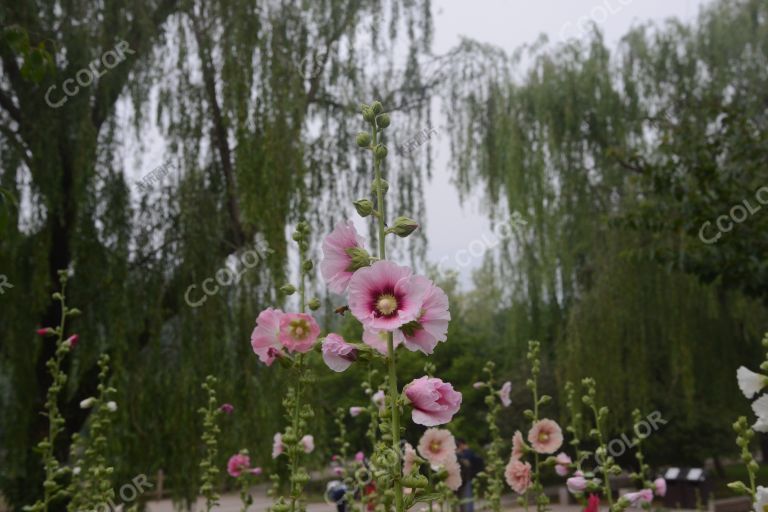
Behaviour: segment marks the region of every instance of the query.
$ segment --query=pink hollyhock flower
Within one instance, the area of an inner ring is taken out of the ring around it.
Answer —
[[[594,494],[590,494],[588,499],[588,503],[586,508],[585,508],[584,512],[599,512],[600,499],[598,495]]]
[[[455,459],[457,446],[454,437],[449,430],[442,429],[430,428],[425,431],[420,440],[417,449],[419,454],[430,463],[434,465],[444,464],[448,460]]]
[[[223,403],[219,408],[219,410],[229,415],[230,414],[234,411],[234,407],[232,404],[228,403]]]
[[[308,454],[314,451],[315,446],[314,439],[312,435],[304,435],[300,441],[301,446],[302,445],[304,452]]]
[[[410,268],[400,266],[390,261],[383,260],[355,272],[349,284],[349,306],[352,313],[366,328],[378,330],[395,330],[407,323],[417,319],[420,314],[427,287],[423,279],[414,279]]]
[[[362,339],[364,343],[373,348],[383,355],[387,355],[388,348],[387,347],[387,341],[388,331],[373,329],[364,329]],[[401,336],[398,330],[393,336],[393,347],[396,348],[402,344],[402,334]]]
[[[40,328],[36,330],[36,334],[43,336],[49,335],[54,333],[54,329],[46,327],[48,328]]]
[[[344,294],[356,269],[351,252],[357,249],[362,250],[364,239],[356,231],[351,221],[346,221],[336,226],[334,230],[322,241],[323,258],[320,264],[320,270],[324,280],[332,291],[339,294]]]
[[[65,345],[70,349],[68,350],[73,350],[76,346],[78,343],[79,339],[79,335],[75,334],[65,340],[63,343]]]
[[[526,453],[528,448],[523,439],[522,433],[517,430],[513,436],[512,443],[512,452],[511,457],[517,460],[521,460]]]
[[[425,376],[414,380],[404,388],[404,392],[413,407],[412,418],[415,423],[429,427],[448,423],[459,410],[462,400],[462,393],[455,391],[451,383],[446,383],[439,379]]]
[[[320,333],[320,327],[311,315],[304,313],[286,313],[280,318],[279,339],[282,344],[288,349],[296,352],[305,353],[311,350]]]
[[[254,467],[256,468],[251,468],[249,471],[251,474],[257,476],[262,474],[263,472],[262,468],[260,467]]]
[[[278,432],[274,435],[273,439],[273,443],[272,458],[275,459],[285,451],[285,446],[282,440],[282,434]]]
[[[667,490],[667,484],[664,478],[658,477],[654,482],[655,494],[660,497],[665,497]]]
[[[416,450],[413,447],[413,446],[406,442],[404,448],[404,453],[403,458],[404,462],[403,467],[403,475],[409,475],[413,471],[415,464],[417,456]]]
[[[341,467],[337,466],[336,465],[333,469],[334,474],[337,476],[342,476],[343,474],[343,470]]]
[[[528,440],[532,447],[537,453],[544,454],[549,454],[553,453],[561,447],[563,442],[563,437],[561,429],[555,421],[548,419],[543,419],[536,422],[532,427],[528,434]]]
[[[385,407],[386,401],[386,396],[384,391],[380,390],[372,395],[371,399],[374,404],[381,410]]]
[[[355,454],[355,461],[359,463],[360,463],[364,462],[365,458],[364,452],[360,451]]]
[[[278,337],[280,326],[280,320],[284,314],[280,309],[267,308],[258,315],[257,320],[257,324],[251,335],[251,343],[254,353],[256,353],[261,361],[269,366],[274,362],[277,354],[282,347]]]
[[[556,456],[556,463],[555,470],[558,475],[562,477],[567,476],[570,470],[570,465],[572,462],[572,460],[566,453],[562,452]]]
[[[510,381],[504,383],[499,391],[499,396],[503,406],[508,408],[511,404],[511,400],[510,397],[512,385]]]
[[[398,340],[402,340],[406,348],[411,351],[419,351],[430,356],[438,343],[446,340],[448,326],[451,316],[448,310],[449,305],[447,295],[429,279],[421,276],[414,276],[413,281],[420,284],[426,291],[418,318],[401,326],[399,331],[394,334]]]
[[[357,359],[357,349],[352,345],[346,342],[343,337],[335,333],[331,333],[326,336],[322,344],[322,356],[324,361],[329,368],[336,372],[343,372]]]
[[[509,486],[518,494],[524,494],[531,485],[531,465],[526,462],[524,463],[516,459],[511,459],[505,469],[505,479]]]
[[[227,471],[229,475],[236,478],[240,476],[242,472],[247,471],[250,467],[250,460],[249,456],[244,454],[238,453],[230,457],[227,464]]]
[[[649,489],[643,489],[637,492],[627,493],[623,497],[630,501],[630,506],[635,507],[639,506],[645,503],[651,503],[653,499],[653,491]]]
[[[460,488],[462,483],[461,472],[461,468],[455,457],[448,460],[443,463],[443,467],[447,472],[447,477],[445,481],[446,486],[451,490],[456,491]]]
[[[350,407],[349,412],[352,417],[356,417],[363,413],[365,410],[365,408],[357,406],[352,406],[354,407]]]
[[[566,480],[566,485],[569,491],[573,494],[578,494],[584,492],[587,486],[588,481],[584,477],[582,471],[577,471],[574,476]]]

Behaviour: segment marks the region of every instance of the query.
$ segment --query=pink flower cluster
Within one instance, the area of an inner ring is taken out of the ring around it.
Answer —
[[[242,453],[238,453],[230,457],[227,464],[227,471],[229,475],[235,478],[239,477],[243,474],[261,475],[262,471],[261,467],[250,467],[251,462],[249,456]]]
[[[434,471],[444,470],[447,474],[445,482],[448,488],[455,491],[459,489],[462,483],[461,474],[461,468],[458,462],[456,451],[457,447],[454,437],[448,430],[431,428],[425,431],[420,440],[417,449],[420,456],[428,462]],[[403,474],[408,475],[413,470],[417,454],[413,449],[411,445],[406,443],[404,458]]]
[[[525,494],[532,482],[532,469],[530,463],[522,461],[525,455],[531,451],[541,454],[553,454],[563,445],[563,436],[561,428],[555,421],[548,419],[541,419],[534,423],[528,433],[527,439],[530,445],[526,444],[520,431],[515,432],[512,442],[512,451],[510,460],[505,469],[505,477],[508,484],[517,494]],[[567,474],[571,461],[566,454],[561,453],[557,457],[556,472]]]
[[[304,313],[285,313],[278,309],[269,308],[258,314],[257,323],[251,335],[251,344],[254,352],[258,355],[260,360],[269,366],[283,351],[305,353],[311,350],[318,338],[320,331],[318,324],[311,315]]]

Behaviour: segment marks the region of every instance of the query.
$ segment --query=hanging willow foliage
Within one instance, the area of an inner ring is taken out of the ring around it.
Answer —
[[[721,0],[703,9],[697,22],[689,26],[672,21],[660,26],[639,26],[625,36],[613,57],[597,30],[586,40],[552,47],[544,39],[509,56],[466,42],[466,50],[476,54],[475,67],[494,68],[494,74],[468,72],[449,84],[452,145],[458,184],[465,194],[479,186],[497,211],[519,212],[528,223],[502,249],[496,274],[508,284],[505,294],[508,344],[518,348],[524,339],[542,339],[553,365],[553,380],[558,383],[593,375],[622,425],[627,425],[631,409],[660,410],[669,421],[675,456],[700,461],[727,446],[737,393],[734,370],[740,362],[758,356],[761,332],[766,326],[766,260],[768,216],[756,214],[715,247],[698,240],[699,228],[768,183],[765,121],[768,84],[768,5],[758,0]],[[529,65],[520,79],[511,78],[524,62]]]
[[[286,255],[285,228],[302,216],[317,222],[317,232],[336,221],[327,206],[362,195],[371,185],[349,142],[359,127],[347,124],[359,98],[376,97],[394,107],[393,120],[405,135],[423,127],[429,116],[427,94],[439,78],[421,69],[431,44],[432,21],[429,1],[373,0],[150,0],[126,3],[81,1],[59,3],[13,0],[2,5],[0,48],[0,187],[19,202],[19,208],[5,211],[0,245],[0,270],[14,286],[0,306],[0,417],[2,492],[15,507],[30,503],[39,491],[40,460],[30,449],[46,429],[39,412],[47,385],[44,364],[52,348],[33,336],[35,325],[55,325],[58,317],[50,299],[59,269],[71,269],[71,297],[85,312],[75,325],[82,341],[73,360],[63,410],[70,434],[85,424],[86,413],[76,406],[83,397],[94,394],[99,353],[108,352],[113,362],[112,384],[118,389],[113,454],[119,462],[115,484],[162,469],[175,498],[192,499],[198,478],[200,425],[195,412],[203,400],[198,382],[207,374],[219,376],[219,396],[236,406],[237,421],[224,424],[223,456],[247,445],[255,458],[267,459],[269,438],[277,429],[281,411],[265,399],[283,386],[281,379],[261,372],[247,342],[256,313],[284,280]],[[200,284],[227,264],[238,268],[260,239],[272,250],[236,283],[222,287],[197,308],[186,304],[186,292],[194,303],[205,298]],[[402,193],[392,207],[421,210],[422,162],[404,159],[387,172]],[[96,78],[95,82],[69,95],[63,84],[121,43],[125,58]],[[30,53],[20,54],[9,35],[27,33],[31,47],[50,51],[54,66],[33,79],[22,72]],[[130,178],[129,156],[138,160],[141,176],[169,161],[167,177],[147,189]],[[402,70],[392,57],[395,46],[407,51],[408,63]],[[64,442],[56,450],[63,459],[68,451]],[[411,247],[417,256],[424,244]]]

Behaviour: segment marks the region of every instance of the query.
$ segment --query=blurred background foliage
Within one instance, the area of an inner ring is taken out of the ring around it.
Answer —
[[[494,223],[517,211],[527,223],[484,260],[469,291],[459,287],[454,275],[435,275],[452,299],[449,339],[435,353],[436,374],[464,392],[464,407],[451,428],[477,445],[487,442],[482,393],[471,388],[487,360],[496,361],[498,379],[513,381],[513,406],[503,411],[502,432],[510,438],[527,403],[524,351],[529,338],[543,342],[545,390],[556,397],[550,414],[566,421],[559,393],[565,381],[592,375],[613,415],[613,432],[627,432],[631,409],[658,410],[669,422],[662,435],[650,438],[648,454],[652,464],[692,464],[735,453],[730,424],[748,406],[736,389],[735,367],[759,360],[761,335],[766,328],[768,214],[759,211],[711,246],[698,239],[701,223],[726,213],[768,183],[768,66],[768,4],[761,0],[715,0],[693,24],[638,25],[613,50],[597,30],[585,41],[553,46],[542,40],[512,53],[467,40],[447,56],[431,55],[432,15],[429,0],[288,0],[68,2],[55,8],[45,2],[9,0],[2,7],[0,99],[0,268],[15,286],[13,296],[0,297],[0,489],[15,507],[33,501],[42,477],[38,456],[30,450],[47,426],[39,412],[48,383],[43,364],[52,352],[33,329],[59,323],[51,298],[58,268],[71,268],[69,302],[85,311],[74,327],[82,340],[71,360],[68,392],[62,405],[69,433],[87,429],[87,416],[76,404],[94,392],[99,353],[110,353],[119,407],[112,447],[118,483],[163,469],[175,499],[195,496],[199,455],[201,380],[209,373],[219,376],[219,396],[237,411],[223,420],[222,458],[246,446],[258,463],[269,465],[272,435],[282,427],[278,397],[287,383],[283,370],[260,367],[247,342],[258,311],[285,300],[275,291],[291,274],[285,233],[302,216],[313,222],[314,250],[331,226],[352,212],[349,201],[369,194],[370,175],[355,146],[357,101],[378,98],[393,112],[389,147],[431,122],[430,98],[440,94],[448,118],[455,180],[463,195],[482,192]],[[336,407],[364,404],[364,366],[338,376],[317,365],[318,384],[313,390],[317,467],[329,460]],[[423,220],[423,184],[433,164],[428,151],[393,156],[385,172],[392,183],[393,211]],[[121,41],[125,40],[136,53],[55,110],[44,103],[45,94]],[[185,303],[184,293],[261,241],[273,249],[265,262],[194,309]],[[129,175],[125,154],[135,154],[147,172],[168,160],[176,165],[164,185],[142,193]],[[325,296],[322,321],[352,339],[360,336],[353,323],[332,313],[341,298]],[[425,269],[423,237],[398,249],[415,265]],[[402,358],[403,381],[420,374],[426,359],[409,353]],[[364,448],[365,417],[349,421],[354,439]],[[159,138],[165,149],[158,162],[140,155]]]

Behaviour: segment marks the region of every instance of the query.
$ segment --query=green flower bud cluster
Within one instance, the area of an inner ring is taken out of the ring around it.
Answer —
[[[218,379],[209,374],[202,386],[207,395],[207,407],[200,408],[199,412],[203,419],[203,429],[202,440],[205,447],[205,455],[200,463],[201,478],[199,491],[205,498],[207,512],[218,505],[219,496],[215,487],[219,472],[216,462],[218,451],[218,438],[220,431],[218,420],[221,410],[218,402],[215,387]]]

